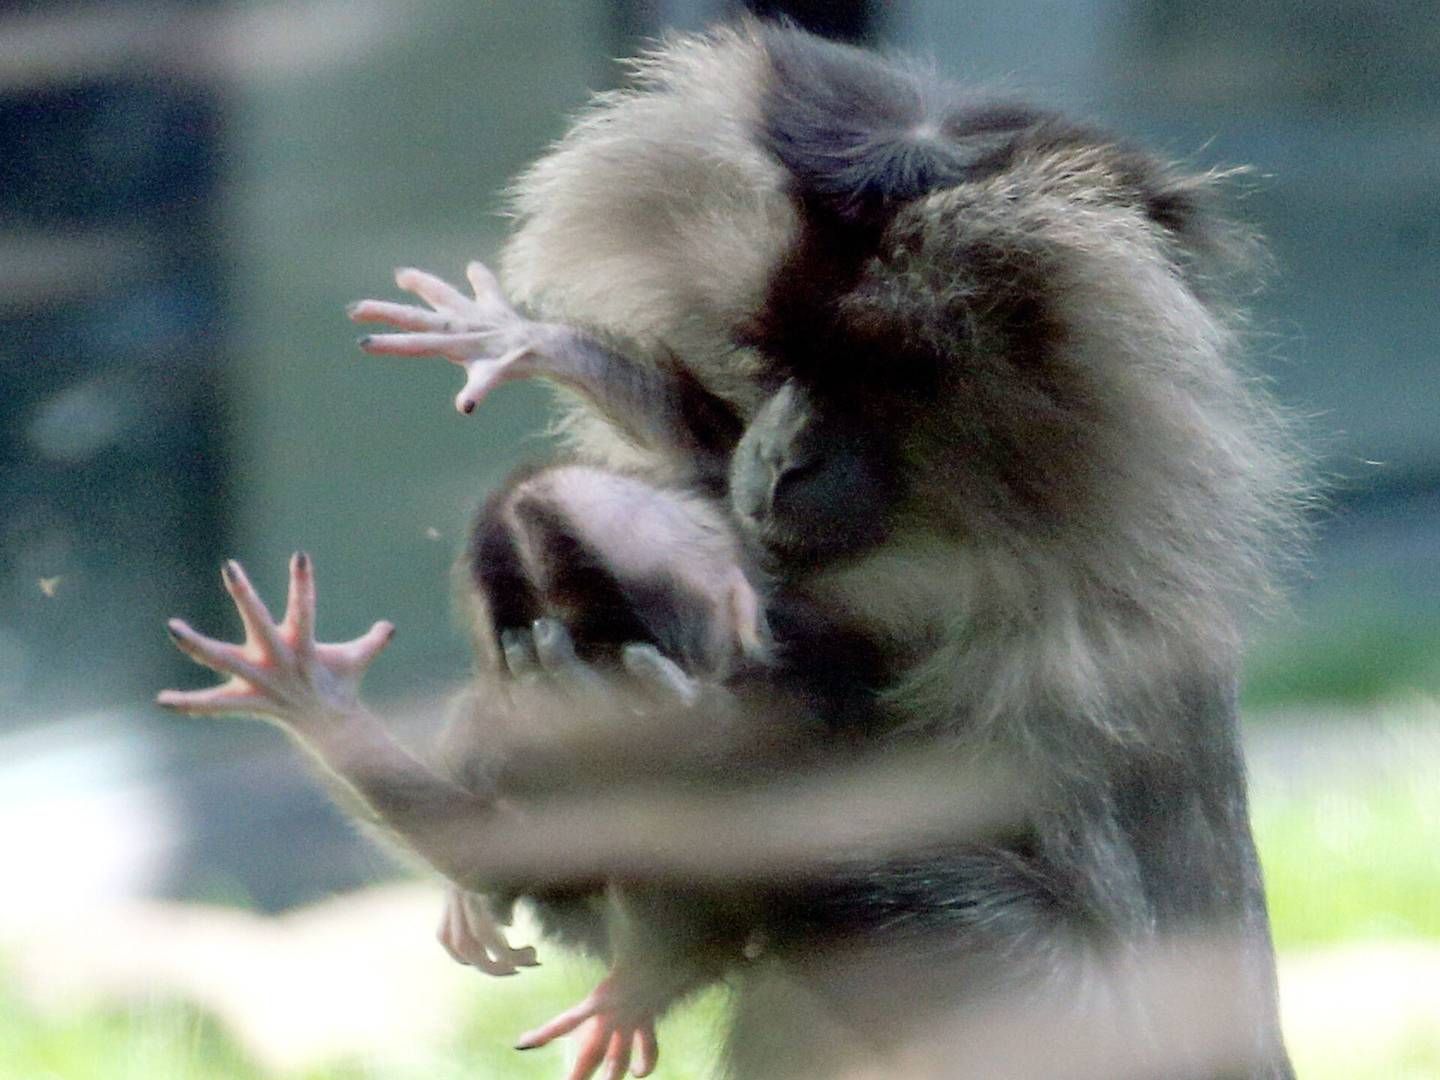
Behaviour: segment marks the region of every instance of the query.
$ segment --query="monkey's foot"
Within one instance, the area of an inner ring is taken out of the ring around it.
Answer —
[[[494,976],[516,975],[518,968],[537,966],[535,950],[531,946],[517,949],[510,946],[499,923],[491,915],[484,897],[452,886],[448,891],[445,908],[437,935],[439,942],[456,961]]]
[[[562,1036],[573,1033],[577,1036],[579,1051],[567,1080],[589,1080],[604,1065],[603,1080],[620,1080],[628,1071],[635,1077],[648,1076],[654,1069],[658,1056],[654,1014],[637,1011],[619,990],[617,977],[613,974],[601,982],[593,992],[579,1004],[525,1035],[516,1043],[517,1049],[526,1050],[545,1045]]]
[[[389,622],[379,621],[363,636],[347,643],[325,644],[314,641],[315,589],[312,564],[303,552],[291,558],[287,607],[283,619],[276,624],[238,562],[228,561],[222,569],[223,584],[235,603],[244,628],[244,641],[237,645],[202,636],[181,619],[170,619],[167,627],[178,648],[194,661],[230,678],[219,686],[197,691],[164,690],[157,696],[158,705],[193,715],[247,714],[267,719],[298,732],[314,724],[324,724],[359,710],[359,686],[366,668],[393,637],[394,628]]]
[[[441,356],[466,370],[465,386],[455,399],[456,410],[469,414],[491,390],[502,383],[534,374],[530,362],[543,343],[547,328],[524,317],[505,300],[495,275],[480,262],[471,262],[466,270],[474,296],[468,297],[440,278],[412,267],[396,270],[395,284],[423,299],[429,307],[376,300],[361,300],[346,310],[353,322],[382,322],[404,332],[362,336],[360,347],[370,354],[402,356]]]

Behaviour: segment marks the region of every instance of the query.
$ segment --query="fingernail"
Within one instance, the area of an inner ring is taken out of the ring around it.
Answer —
[[[360,306],[361,302],[358,301],[352,302],[346,305],[345,310],[347,316],[353,316]]]
[[[466,401],[463,406],[463,411],[466,415],[473,413],[475,406],[475,401]]]
[[[234,582],[236,574],[236,566],[232,559],[222,564],[222,575],[227,582]]]
[[[180,634],[172,624],[167,623],[166,628],[167,633],[173,641],[179,642],[183,639]]]
[[[371,343],[372,335],[362,335],[357,340],[357,344],[362,347],[366,347]]]
[[[309,569],[310,563],[308,553],[301,551],[296,553],[295,559],[298,570],[304,571]]]

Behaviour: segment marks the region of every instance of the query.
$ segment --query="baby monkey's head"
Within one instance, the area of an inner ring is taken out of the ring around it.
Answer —
[[[561,464],[521,473],[487,502],[475,523],[466,563],[494,644],[508,630],[528,631],[537,618],[556,618],[568,629],[583,660],[602,664],[616,662],[625,644],[649,643],[690,671],[724,676],[742,663],[763,661],[768,654],[769,637],[757,580],[725,510],[690,490],[665,486],[624,473],[581,464]]]

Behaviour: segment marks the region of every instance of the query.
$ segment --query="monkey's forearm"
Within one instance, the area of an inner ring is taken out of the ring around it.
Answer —
[[[446,878],[462,887],[473,888],[486,881],[486,833],[505,812],[492,792],[477,792],[442,776],[395,739],[376,716],[359,706],[342,714],[330,716],[324,724],[290,728],[300,745],[318,761],[339,801],[355,807],[363,817],[384,828]]]
[[[639,362],[607,347],[590,336],[568,325],[535,324],[539,340],[532,371],[579,393],[629,437],[647,448],[679,456],[703,474],[713,470],[723,476],[729,449],[740,434],[740,423],[730,406],[706,390],[689,371],[675,363],[659,367]]]

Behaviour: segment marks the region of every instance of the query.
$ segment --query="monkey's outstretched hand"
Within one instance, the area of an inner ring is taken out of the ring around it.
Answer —
[[[195,715],[247,714],[270,720],[304,737],[315,734],[315,728],[359,710],[359,686],[365,670],[393,637],[394,625],[380,620],[364,636],[345,643],[323,644],[314,640],[315,590],[312,563],[303,552],[291,558],[287,607],[282,621],[276,623],[238,562],[229,560],[222,569],[222,581],[233,600],[244,627],[244,642],[235,645],[201,635],[180,618],[170,620],[167,627],[178,648],[194,661],[230,678],[219,686],[197,691],[164,690],[156,698],[160,706]]]
[[[402,356],[441,356],[466,370],[466,383],[454,401],[458,411],[470,414],[492,389],[504,382],[537,374],[534,362],[546,349],[548,336],[560,329],[525,318],[505,298],[493,273],[480,262],[470,262],[466,271],[474,296],[468,297],[436,275],[414,268],[399,268],[394,275],[397,286],[420,297],[429,307],[371,299],[353,303],[346,311],[354,322],[387,324],[403,332],[370,335],[360,338],[361,349],[371,354]]]
[[[628,1071],[636,1077],[647,1077],[654,1069],[658,1056],[658,1046],[655,1029],[656,1012],[635,1008],[621,988],[623,980],[613,972],[583,1001],[517,1040],[516,1049],[526,1050],[545,1045],[560,1037],[574,1033],[578,1041],[578,1053],[567,1080],[590,1080],[603,1065],[603,1080],[620,1080]]]

